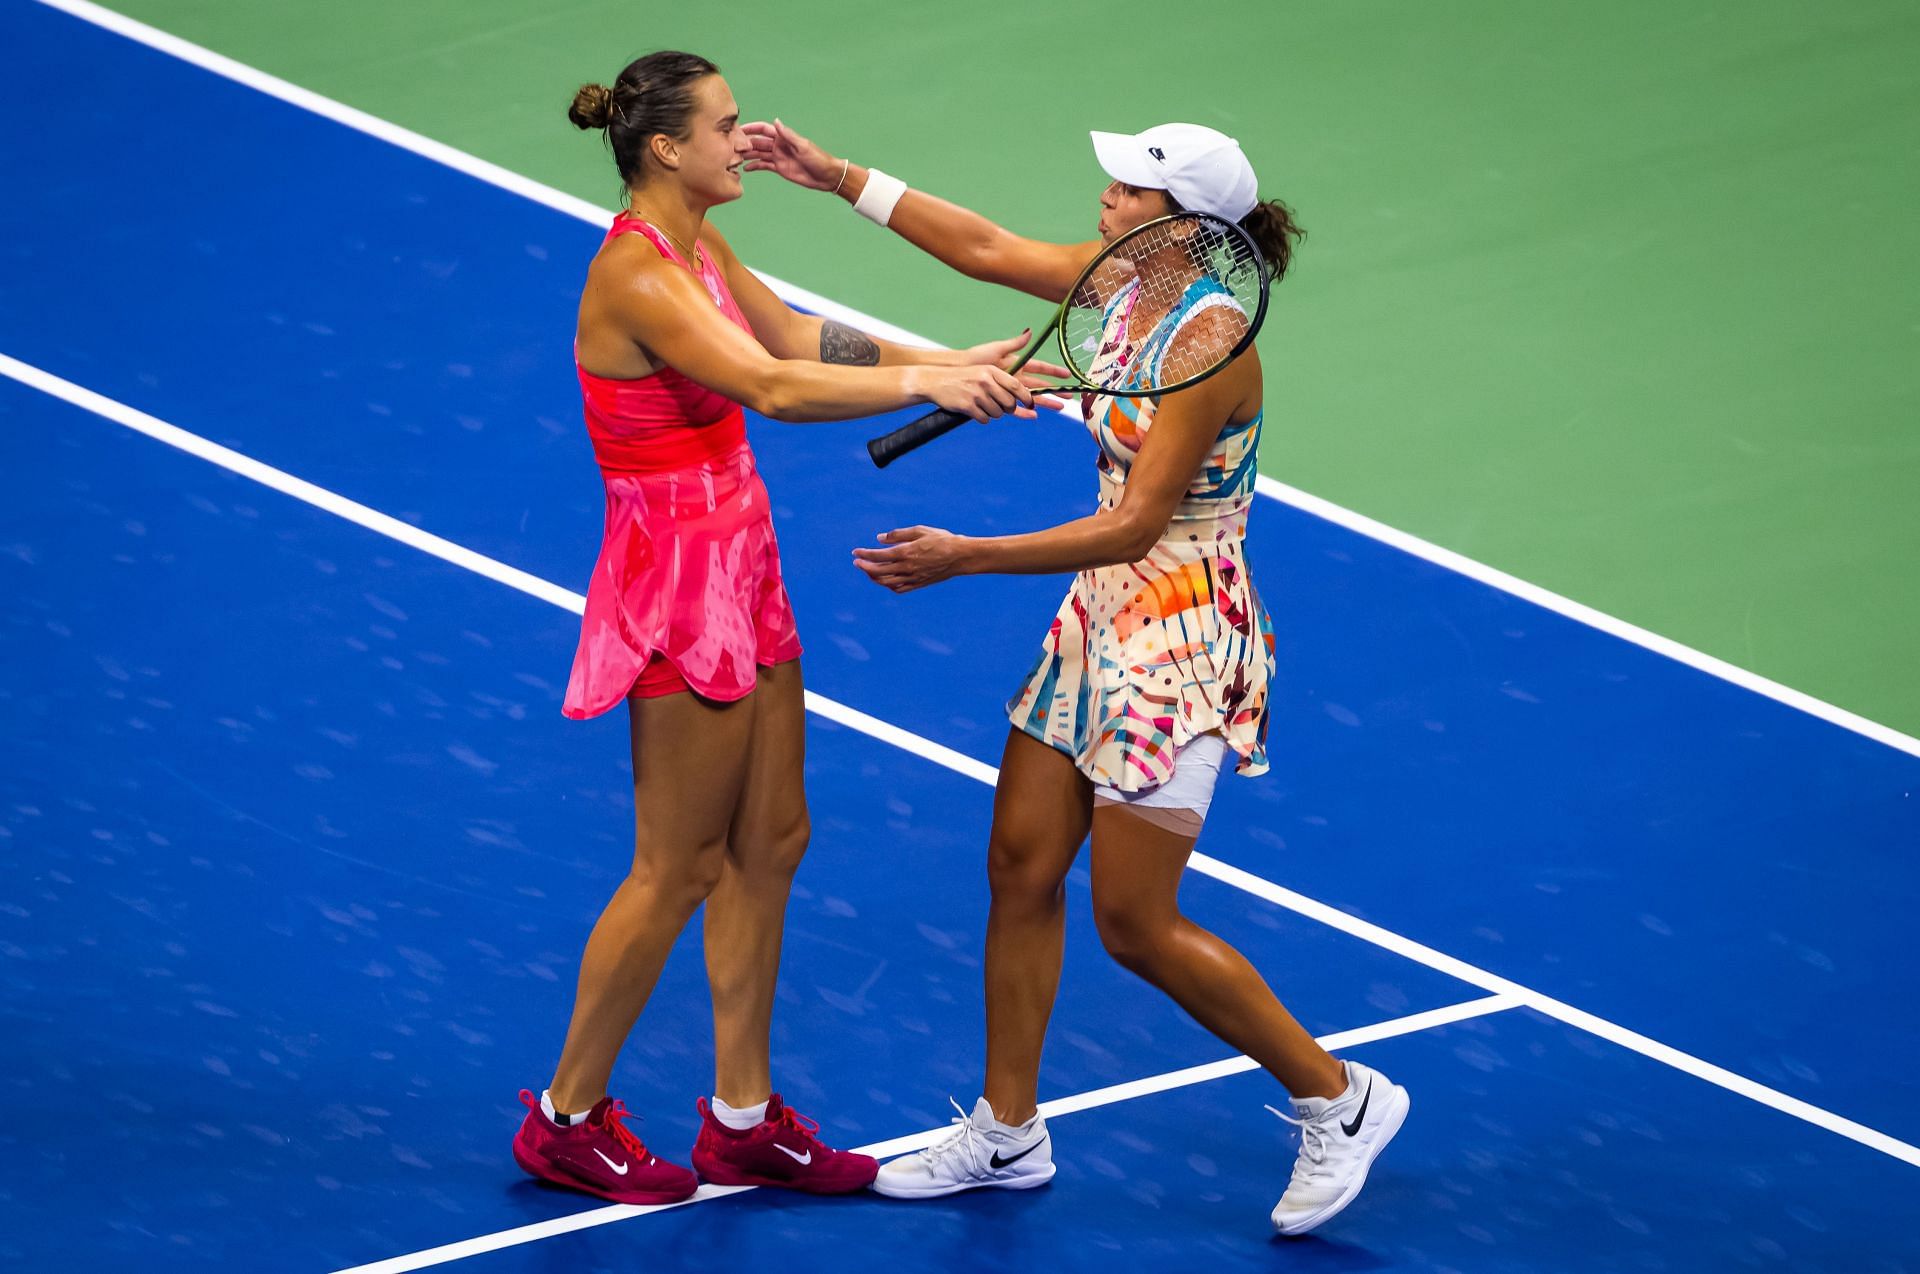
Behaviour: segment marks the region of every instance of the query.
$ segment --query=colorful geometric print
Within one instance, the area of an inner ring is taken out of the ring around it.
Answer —
[[[1273,628],[1248,575],[1243,547],[1261,425],[1259,414],[1248,422],[1226,424],[1171,519],[1166,533],[1142,561],[1080,572],[1069,589],[1023,687],[1008,704],[1009,719],[1019,729],[1073,757],[1093,782],[1131,792],[1156,787],[1171,777],[1175,755],[1192,737],[1218,731],[1238,757],[1237,771],[1252,776],[1266,771],[1267,696],[1275,665]],[[1100,448],[1101,507],[1113,509],[1121,496],[1130,468],[1152,426],[1158,400],[1096,396],[1087,403],[1086,421]],[[1091,376],[1116,363],[1142,375],[1196,305],[1221,303],[1197,287],[1143,338],[1129,344],[1123,294],[1112,301]]]

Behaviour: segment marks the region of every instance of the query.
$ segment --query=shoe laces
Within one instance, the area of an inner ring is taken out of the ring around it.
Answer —
[[[795,1131],[812,1146],[823,1146],[817,1136],[819,1129],[818,1123],[798,1113],[789,1106],[783,1104],[778,1122],[778,1126]]]
[[[949,1102],[958,1115],[949,1121],[956,1129],[946,1137],[919,1152],[921,1158],[930,1166],[937,1165],[941,1159],[951,1154],[963,1154],[970,1174],[978,1176],[982,1171],[982,1159],[978,1152],[983,1142],[968,1113],[950,1095]]]
[[[1294,1118],[1269,1105],[1264,1108],[1284,1122],[1301,1129],[1301,1149],[1294,1168],[1293,1179],[1302,1183],[1332,1175],[1327,1165],[1329,1142],[1328,1124],[1333,1122],[1331,1109],[1316,1118]]]
[[[614,1100],[609,1104],[604,1117],[604,1126],[621,1146],[638,1160],[643,1162],[650,1157],[641,1139],[625,1126],[624,1122],[631,1114],[620,1100]]]

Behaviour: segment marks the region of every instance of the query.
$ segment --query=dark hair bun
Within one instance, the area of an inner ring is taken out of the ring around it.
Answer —
[[[666,49],[639,57],[622,70],[611,87],[595,84],[583,85],[576,93],[567,115],[572,123],[584,130],[603,130],[623,181],[631,188],[646,180],[648,148],[653,137],[663,135],[683,143],[690,137],[697,85],[703,77],[718,73],[718,66],[701,56]]]
[[[586,84],[578,90],[568,111],[568,117],[575,126],[583,130],[607,128],[614,118],[613,97],[611,88],[597,84]]]

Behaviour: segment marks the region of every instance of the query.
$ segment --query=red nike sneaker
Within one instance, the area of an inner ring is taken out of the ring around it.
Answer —
[[[653,1156],[637,1136],[623,1125],[628,1113],[622,1104],[605,1097],[592,1108],[584,1121],[565,1127],[556,1126],[540,1109],[540,1098],[523,1089],[518,1097],[530,1109],[512,1145],[513,1156],[522,1169],[539,1180],[623,1204],[663,1204],[680,1202],[693,1195],[699,1183],[692,1171]]]
[[[879,1164],[873,1157],[832,1149],[817,1139],[818,1124],[788,1108],[776,1093],[769,1099],[765,1121],[745,1131],[729,1128],[712,1114],[709,1101],[703,1097],[695,1103],[704,1121],[691,1156],[695,1169],[703,1180],[718,1185],[748,1185],[787,1188],[814,1194],[850,1193],[863,1189],[875,1179]]]

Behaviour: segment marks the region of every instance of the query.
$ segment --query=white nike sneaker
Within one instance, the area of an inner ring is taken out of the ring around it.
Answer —
[[[1301,1143],[1290,1183],[1270,1215],[1273,1226],[1285,1236],[1305,1233],[1338,1214],[1356,1197],[1364,1185],[1372,1162],[1400,1129],[1411,1105],[1407,1091],[1372,1069],[1350,1061],[1344,1063],[1349,1077],[1349,1094],[1337,1099],[1310,1099],[1295,1102],[1298,1119],[1267,1107],[1282,1119],[1301,1128]]]
[[[953,1120],[954,1132],[928,1148],[883,1164],[870,1188],[883,1195],[899,1198],[930,1198],[982,1187],[1028,1189],[1046,1184],[1055,1174],[1050,1141],[1044,1118],[1039,1115],[1017,1132],[1003,1131],[984,1096],[979,1099],[970,1116],[949,1098],[959,1117]]]

